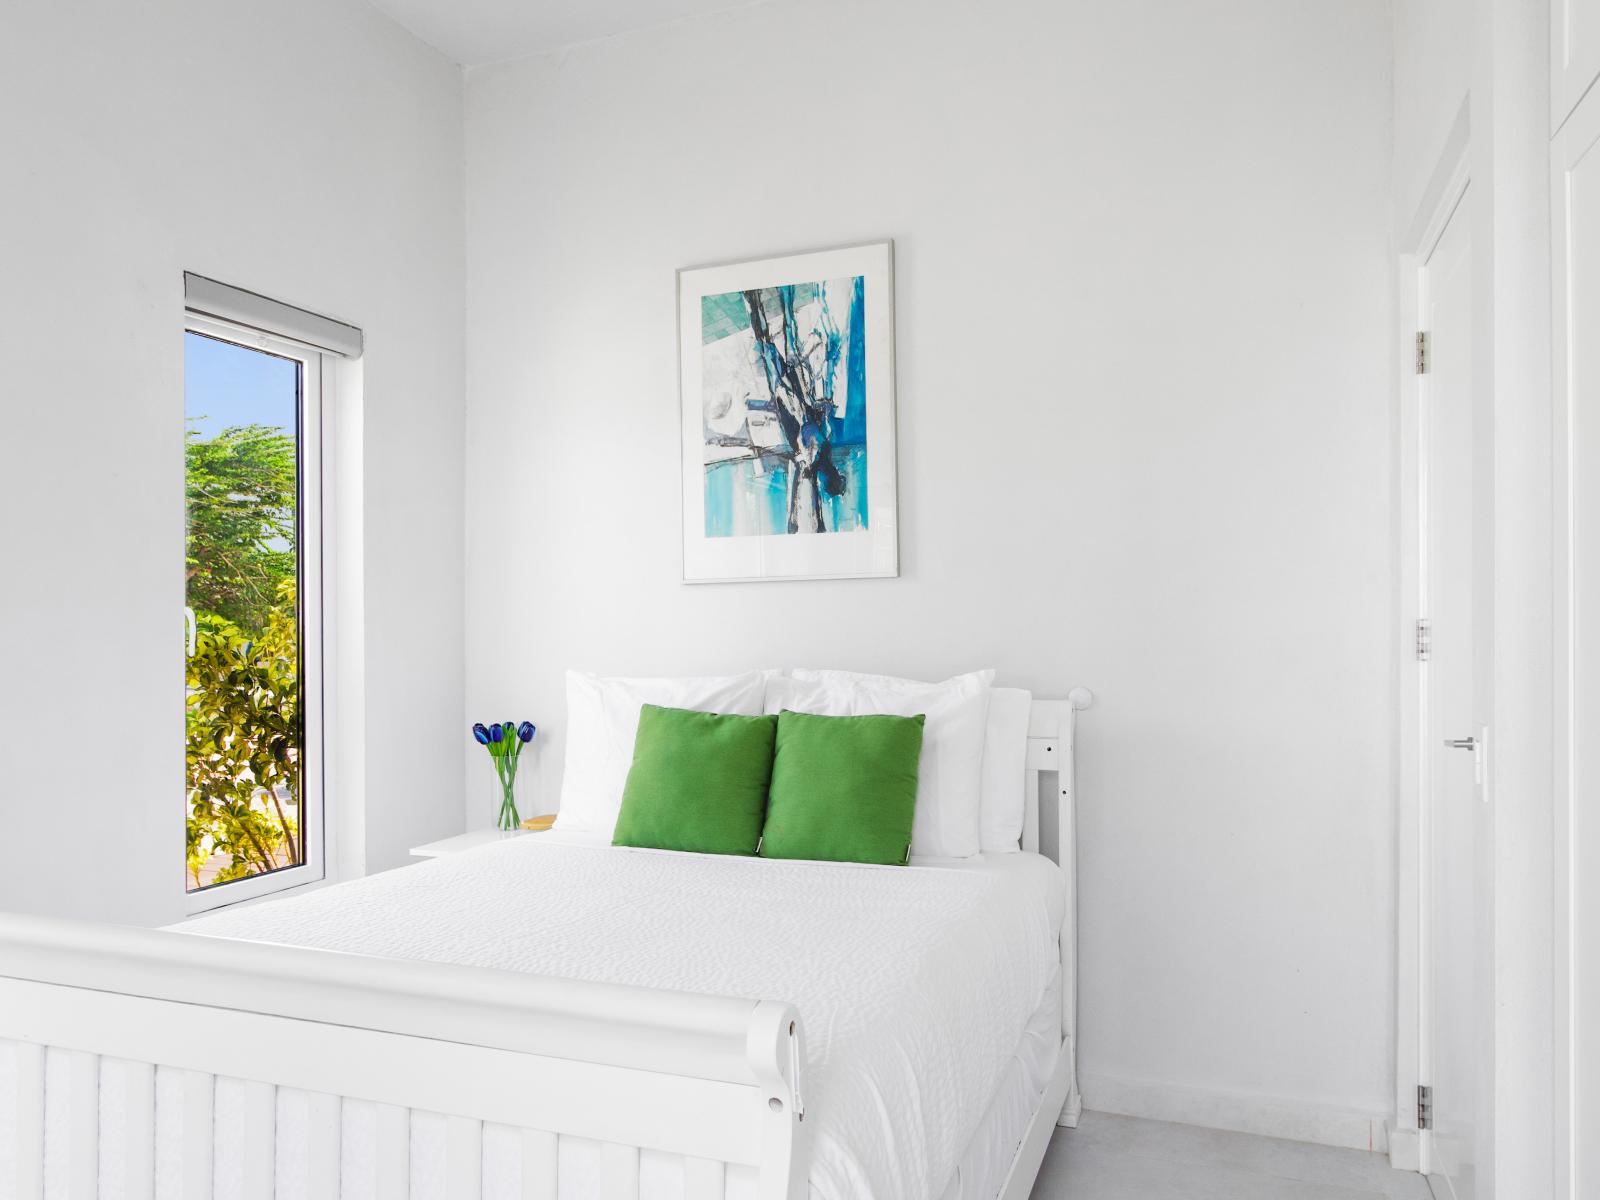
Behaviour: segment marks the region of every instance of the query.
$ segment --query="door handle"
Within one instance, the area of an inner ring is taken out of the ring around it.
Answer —
[[[1445,748],[1466,750],[1472,752],[1474,781],[1478,786],[1479,798],[1486,803],[1489,799],[1487,785],[1488,775],[1487,770],[1488,732],[1486,727],[1479,727],[1479,735],[1456,739],[1443,739]]]

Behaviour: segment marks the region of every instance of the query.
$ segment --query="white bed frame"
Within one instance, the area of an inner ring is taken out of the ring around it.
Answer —
[[[801,1200],[809,1194],[802,1015],[785,1002],[734,999],[5,914],[0,916],[0,1044],[10,1052],[14,1095],[0,1095],[0,1186],[0,1200],[40,1200],[50,1196],[151,1198],[160,1191],[190,1200],[268,1200],[275,1188],[312,1198],[349,1200],[341,1188],[341,1114],[347,1101],[367,1104],[377,1176],[365,1192],[383,1200],[408,1197],[413,1114],[444,1126],[445,1196],[479,1200],[486,1129],[516,1142],[525,1200],[558,1196],[558,1153],[565,1138],[597,1142],[604,1197],[637,1198],[643,1150],[682,1156],[687,1200],[722,1200],[730,1167],[753,1170],[760,1200]],[[1069,876],[1060,946],[1063,975],[1062,1054],[1000,1192],[1001,1200],[1027,1198],[1055,1124],[1075,1125],[1082,1107],[1076,1083],[1076,897],[1073,735],[1075,713],[1093,699],[1081,688],[1066,701],[1035,701],[1031,714],[1024,849],[1052,854]],[[286,1155],[276,1122],[278,1088],[305,1092],[293,1153]],[[217,1113],[223,1090],[246,1117],[220,1146]],[[1057,776],[1055,803],[1039,807],[1041,775]]]

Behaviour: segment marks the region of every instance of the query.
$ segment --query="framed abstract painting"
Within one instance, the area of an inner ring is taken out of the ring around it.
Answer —
[[[895,452],[892,242],[886,242],[678,272],[683,474],[683,569],[686,582],[878,577],[898,575]]]

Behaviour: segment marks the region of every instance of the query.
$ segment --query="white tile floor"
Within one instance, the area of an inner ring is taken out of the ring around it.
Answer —
[[[1432,1193],[1422,1175],[1392,1170],[1385,1156],[1197,1127],[1087,1112],[1076,1130],[1057,1130],[1032,1193],[1033,1200],[1431,1200]]]

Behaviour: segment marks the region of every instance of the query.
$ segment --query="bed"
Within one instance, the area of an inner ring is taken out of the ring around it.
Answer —
[[[1069,701],[1035,701],[1030,712],[1023,852],[901,867],[749,859],[610,847],[576,835],[540,834],[192,922],[178,933],[0,916],[0,1197],[578,1197],[947,1200],[1028,1195],[1053,1126],[1076,1123],[1073,715],[1090,700],[1080,689]]]

